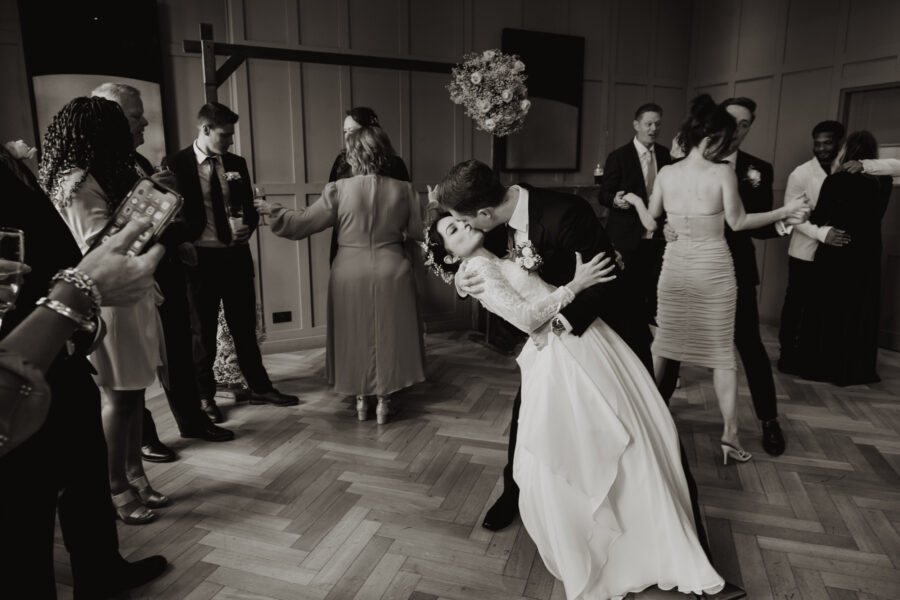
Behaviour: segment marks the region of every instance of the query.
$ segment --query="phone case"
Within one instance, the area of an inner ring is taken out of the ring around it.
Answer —
[[[142,216],[151,218],[152,226],[135,239],[130,248],[126,251],[126,255],[133,256],[141,254],[157,240],[181,209],[184,200],[179,194],[163,185],[148,178],[141,178],[126,196],[92,246],[92,249],[105,242],[127,225],[129,221],[137,219]]]

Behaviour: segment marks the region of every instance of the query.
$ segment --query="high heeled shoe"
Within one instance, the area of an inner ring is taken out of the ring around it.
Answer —
[[[157,515],[150,509],[143,505],[135,490],[129,488],[123,492],[116,494],[112,494],[112,500],[117,516],[125,523],[131,525],[140,525],[148,523],[154,520]]]
[[[386,424],[395,413],[391,405],[391,399],[386,397],[378,397],[378,403],[376,407],[376,418],[377,424],[381,425]]]
[[[360,421],[365,421],[369,419],[369,413],[368,411],[369,407],[367,399],[365,396],[356,396],[356,409],[359,422]]]
[[[165,506],[170,502],[169,497],[152,489],[146,475],[144,475],[134,480],[129,480],[129,482],[137,494],[141,502],[146,506],[150,508],[157,508]]]
[[[748,461],[752,458],[752,454],[741,448],[739,448],[727,442],[722,441],[720,442],[723,455],[724,465],[728,465],[728,459],[731,458],[738,462],[744,463]]]

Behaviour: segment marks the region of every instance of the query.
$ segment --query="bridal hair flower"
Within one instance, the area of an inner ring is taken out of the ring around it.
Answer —
[[[426,227],[424,234],[424,242],[419,243],[424,253],[424,265],[430,269],[434,274],[442,279],[445,283],[449,284],[453,282],[455,273],[444,268],[444,264],[458,267],[460,261],[457,256],[455,261],[451,254],[445,254],[444,258],[439,261],[435,257],[435,249],[439,248],[443,252],[443,248],[440,243],[432,240],[430,234],[430,227]],[[446,262],[449,257],[452,262]]]
[[[463,105],[466,114],[475,121],[477,128],[498,137],[502,137],[517,131],[523,126],[525,118],[532,104],[527,97],[525,66],[518,56],[504,53],[496,48],[479,53],[469,53],[463,56],[463,61],[452,69],[450,82],[447,86],[452,102]]]

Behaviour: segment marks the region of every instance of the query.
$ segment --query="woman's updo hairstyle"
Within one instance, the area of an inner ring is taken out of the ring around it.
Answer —
[[[422,244],[424,252],[424,264],[431,269],[434,274],[442,278],[446,283],[450,283],[453,279],[460,266],[460,261],[452,256],[445,248],[443,239],[437,228],[439,222],[446,217],[453,216],[448,212],[436,207],[436,209],[430,209],[426,220],[429,224],[425,232],[425,240]]]
[[[703,94],[693,99],[691,103],[690,113],[682,125],[678,135],[679,142],[686,155],[705,138],[710,137],[705,159],[717,162],[723,159],[727,156],[735,133],[736,125],[735,119],[721,106],[715,103],[708,94]]]

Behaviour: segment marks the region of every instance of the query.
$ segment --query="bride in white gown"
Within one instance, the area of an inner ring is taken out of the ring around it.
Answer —
[[[683,593],[717,593],[725,583],[706,558],[696,535],[687,486],[681,463],[675,425],[648,371],[628,346],[608,325],[598,318],[581,336],[551,334],[547,323],[583,289],[599,281],[604,272],[598,258],[578,266],[571,284],[555,288],[510,260],[498,258],[483,247],[483,234],[448,215],[437,218],[431,225],[426,242],[432,267],[449,279],[448,272],[456,269],[478,272],[485,280],[483,292],[475,296],[486,308],[532,336],[517,358],[522,377],[522,403],[512,476],[520,487],[519,508],[521,517],[548,570],[564,583],[568,600],[616,600],[654,585],[664,590],[675,589]]]

